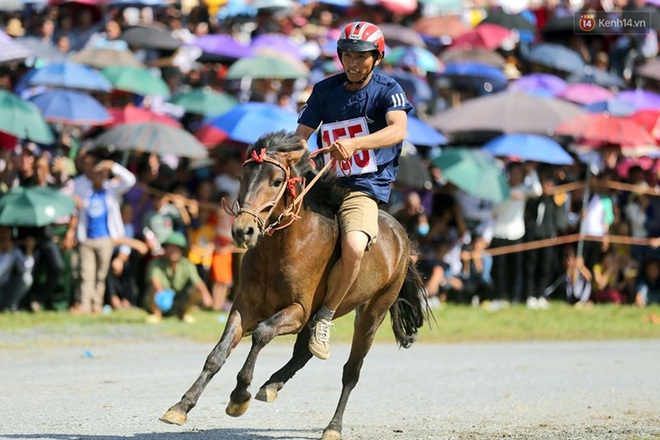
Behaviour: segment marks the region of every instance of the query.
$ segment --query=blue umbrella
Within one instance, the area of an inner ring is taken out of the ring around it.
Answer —
[[[460,63],[453,63],[447,64],[441,77],[445,77],[449,78],[454,86],[461,87],[465,87],[488,92],[496,92],[505,89],[508,83],[508,79],[501,69],[490,65],[473,62],[462,62]]]
[[[635,106],[627,102],[614,98],[608,100],[595,102],[584,107],[585,110],[591,113],[608,113],[613,116],[626,117],[636,112]]]
[[[577,52],[558,44],[550,43],[542,43],[532,48],[527,55],[526,59],[531,62],[558,70],[571,73],[580,73],[584,71],[585,65],[584,61]]]
[[[424,102],[430,102],[433,98],[433,92],[427,81],[413,74],[398,70],[384,72],[384,73],[397,81],[401,86],[405,92],[410,102],[414,105]]]
[[[431,146],[435,146],[447,143],[447,138],[437,131],[436,129],[425,122],[413,116],[409,116],[408,119],[406,140],[415,145]]]
[[[105,108],[99,102],[89,95],[85,93],[76,91],[56,89],[35,96],[30,99],[40,110],[47,121],[64,123],[74,125],[102,125],[112,120],[111,116]]]
[[[251,144],[255,142],[263,135],[270,132],[282,130],[294,132],[297,127],[297,114],[272,104],[253,102],[243,103],[238,105],[226,113],[211,120],[209,124],[226,132],[231,140],[244,143]]]
[[[568,77],[567,80],[570,83],[586,83],[599,85],[603,87],[611,87],[624,88],[626,85],[622,78],[612,74],[604,70],[595,68],[592,66],[586,66],[583,72],[576,73]]]
[[[113,87],[111,83],[99,72],[89,67],[73,62],[65,62],[51,64],[37,70],[29,77],[29,85],[41,85],[100,91],[111,91]]]
[[[573,159],[556,141],[544,136],[529,134],[508,134],[496,138],[483,146],[482,150],[490,153],[496,156],[514,156],[523,160],[539,162],[556,165],[569,165],[574,163]]]

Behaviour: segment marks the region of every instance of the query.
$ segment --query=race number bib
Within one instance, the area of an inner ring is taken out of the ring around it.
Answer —
[[[361,117],[353,119],[329,124],[323,124],[321,128],[322,143],[323,147],[327,147],[339,139],[359,137],[368,135],[369,131],[365,118]],[[365,174],[377,171],[377,166],[374,150],[357,151],[348,161],[337,162],[334,167],[338,176],[344,176]],[[331,159],[330,154],[324,154],[326,163]]]

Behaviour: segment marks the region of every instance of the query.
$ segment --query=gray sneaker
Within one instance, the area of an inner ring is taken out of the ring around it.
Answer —
[[[309,347],[310,352],[319,359],[325,360],[329,357],[330,351],[330,330],[333,325],[331,321],[323,319],[322,320],[314,321],[314,325],[311,328]]]

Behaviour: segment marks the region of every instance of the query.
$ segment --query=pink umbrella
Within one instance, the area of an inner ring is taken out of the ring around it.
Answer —
[[[474,29],[467,32],[456,37],[450,47],[453,48],[484,48],[490,50],[494,50],[501,46],[506,39],[511,38],[512,32],[511,30],[496,24],[483,24],[478,26]]]
[[[177,127],[182,127],[181,123],[165,115],[158,114],[149,110],[130,105],[123,108],[113,108],[108,110],[113,119],[106,125],[109,127],[125,123],[133,123],[156,122],[167,125]]]
[[[416,11],[417,7],[417,0],[377,0],[379,1],[369,3],[374,3],[379,4],[389,11],[393,13],[400,14],[410,14]]]
[[[557,97],[579,104],[586,105],[602,101],[607,101],[615,95],[605,88],[592,84],[578,83],[571,84],[564,90],[559,93]]]

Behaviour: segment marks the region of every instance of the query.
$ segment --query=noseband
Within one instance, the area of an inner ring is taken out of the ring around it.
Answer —
[[[277,230],[284,229],[300,218],[299,214],[301,209],[304,196],[331,165],[331,160],[326,164],[312,180],[308,186],[306,183],[306,179],[299,176],[291,177],[291,168],[274,159],[266,154],[266,149],[262,148],[258,154],[253,150],[250,157],[243,163],[243,167],[254,162],[261,164],[265,162],[270,163],[281,169],[285,174],[285,184],[283,184],[275,198],[271,201],[267,202],[255,209],[241,207],[237,200],[232,208],[228,207],[223,198],[223,205],[226,211],[231,215],[236,217],[242,214],[246,214],[254,217],[258,225],[260,236],[271,235]],[[284,210],[272,224],[266,225],[267,221],[282,198],[288,189],[293,199],[290,205],[284,209]],[[324,151],[319,150],[311,154],[311,157]],[[259,214],[267,210],[268,212],[264,218]],[[298,195],[297,187],[299,183],[302,188]],[[285,218],[289,218],[289,222],[283,223]]]

